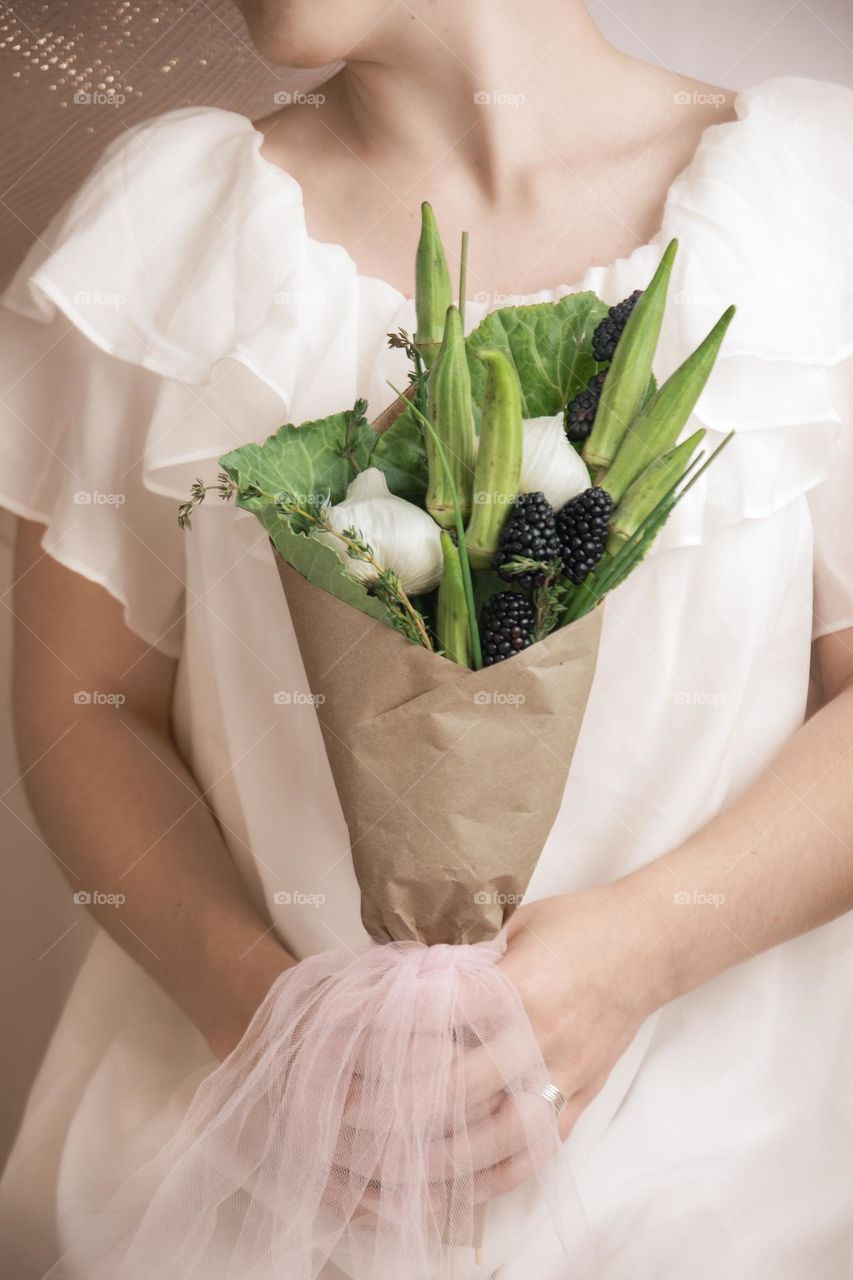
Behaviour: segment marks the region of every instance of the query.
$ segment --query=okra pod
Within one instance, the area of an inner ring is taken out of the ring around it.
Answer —
[[[593,427],[583,451],[584,458],[591,469],[609,469],[630,424],[640,407],[648,384],[661,327],[669,282],[677,249],[677,240],[671,240],[650,283],[636,303],[619,340],[602,389]]]
[[[473,411],[470,377],[461,317],[457,307],[451,306],[447,311],[441,348],[430,373],[428,386],[429,416],[443,447],[456,490],[463,518],[467,520],[471,512],[476,442],[476,430]],[[427,509],[439,525],[447,529],[454,525],[454,510],[452,492],[431,436],[427,434],[425,444],[429,476],[426,503]]]
[[[443,572],[438,591],[436,619],[436,634],[439,646],[445,657],[461,666],[471,668],[471,638],[468,609],[459,552],[447,531],[442,531],[440,536],[444,559]]]
[[[673,447],[689,418],[713,368],[726,332],[736,310],[730,306],[704,340],[660,388],[650,402],[635,418],[617,452],[613,464],[600,484],[612,495],[614,503],[618,503],[636,478],[652,461]]]
[[[423,202],[421,208],[422,217],[420,237],[416,257],[416,308],[417,328],[413,343],[429,369],[434,362],[441,346],[447,310],[452,301],[452,288],[443,247],[432,207],[428,202]]]
[[[633,535],[655,508],[685,473],[696,449],[705,435],[704,429],[700,429],[683,442],[666,452],[649,465],[634,481],[628,489],[618,507],[610,526],[610,532],[606,546],[607,552],[614,555],[623,542]]]
[[[484,348],[473,353],[485,364],[487,373],[478,451],[474,474],[472,515],[466,533],[466,543],[472,568],[489,568],[497,546],[501,530],[517,495],[521,467],[523,438],[521,392],[517,372],[508,357],[500,350]]]

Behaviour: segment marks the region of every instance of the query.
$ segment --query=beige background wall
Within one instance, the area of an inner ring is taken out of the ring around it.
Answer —
[[[203,94],[192,98],[257,115],[269,111],[274,89],[306,87],[306,78],[263,66],[243,40],[242,25],[227,3],[143,3],[131,35],[112,29],[100,37],[86,15],[105,6],[61,0],[47,6],[27,1],[0,32],[0,40],[10,37],[0,62],[0,105],[12,128],[4,128],[0,175],[0,274],[5,274],[68,191],[80,180],[105,142],[127,122],[187,102],[183,69],[204,59]],[[0,646],[0,838],[4,867],[0,896],[0,1037],[4,1046],[0,1087],[0,1163],[14,1132],[26,1092],[92,931],[88,920],[57,873],[26,806],[14,758],[9,716],[11,607],[10,520],[0,520]],[[642,0],[615,0],[592,3],[597,20],[613,42],[645,59],[675,66],[697,77],[735,87],[755,83],[776,74],[797,73],[853,84],[853,6],[844,0]],[[48,87],[57,78],[49,63],[44,73],[32,60],[41,37],[70,32],[76,22],[83,50],[101,40],[103,60],[112,59],[124,81],[133,85],[122,111],[77,111],[60,105],[68,86]]]

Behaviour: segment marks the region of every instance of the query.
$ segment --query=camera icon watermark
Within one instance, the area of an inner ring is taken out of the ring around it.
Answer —
[[[126,95],[111,88],[89,90],[81,89],[76,91],[73,96],[74,105],[86,105],[120,107],[127,101]]]
[[[319,706],[324,704],[327,698],[323,693],[318,694],[302,691],[279,690],[274,693],[273,702],[277,705],[310,705]]]
[[[524,694],[505,691],[491,691],[481,690],[475,692],[473,696],[474,703],[478,705],[501,705],[517,707],[523,705],[526,699]]]
[[[106,705],[119,707],[125,704],[126,696],[121,693],[110,693],[98,691],[78,690],[73,694],[73,701],[75,705]]]
[[[675,692],[672,699],[676,705],[685,706],[705,706],[718,707],[724,705],[727,696],[721,693],[706,691],[691,691],[683,690]]]
[[[490,905],[518,907],[521,903],[524,896],[520,893],[507,893],[496,891],[479,890],[473,894],[473,901],[475,905],[484,906]]]
[[[307,893],[299,890],[293,891],[283,891],[276,891],[273,896],[274,905],[293,905],[315,907],[319,907],[325,904],[327,895],[320,893]]]
[[[522,305],[527,301],[527,295],[484,291],[479,291],[473,295],[473,302],[488,306],[491,310]]]
[[[309,306],[315,302],[315,298],[307,294],[305,290],[298,288],[292,289],[278,290],[273,293],[273,303],[277,306]]]
[[[697,91],[679,91],[674,94],[674,103],[679,106],[692,105],[711,105],[717,110],[726,103],[726,95],[721,93],[713,93],[695,90]]]
[[[707,893],[695,890],[691,891],[682,890],[673,892],[673,904],[678,905],[708,905],[718,909],[726,900],[726,895],[719,893]]]
[[[118,507],[124,505],[127,496],[123,493],[107,493],[99,491],[80,490],[74,493],[73,500],[76,505],[113,506]]]
[[[318,107],[325,103],[326,97],[323,93],[280,90],[273,93],[273,101],[276,106],[283,106],[300,105]]]
[[[107,893],[96,890],[92,891],[80,890],[73,893],[73,904],[87,906],[98,905],[106,905],[118,908],[126,903],[126,895],[122,893]]]
[[[479,490],[481,491],[473,491],[472,500],[475,505],[514,506],[516,500],[515,495],[503,493]]]
[[[94,305],[114,307],[124,306],[126,302],[126,295],[119,293],[105,293],[89,290],[78,290],[73,295],[74,302],[81,306],[89,306]]]
[[[526,96],[522,93],[513,93],[496,90],[481,90],[474,93],[473,98],[475,105],[484,106],[506,106],[516,108],[523,105],[526,101]]]

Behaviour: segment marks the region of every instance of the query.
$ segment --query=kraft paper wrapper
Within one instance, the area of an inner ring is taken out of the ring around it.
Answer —
[[[415,940],[427,943],[473,943],[494,937],[521,899],[558,812],[595,669],[601,622],[600,608],[509,659],[476,673],[409,642],[403,635],[313,585],[276,554],[276,559],[311,690],[324,699],[317,709],[330,765],[351,839],[353,864],[362,894],[361,917],[368,933],[377,940]]]

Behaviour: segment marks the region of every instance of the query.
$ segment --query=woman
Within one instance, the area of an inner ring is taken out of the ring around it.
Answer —
[[[378,411],[404,368],[384,334],[415,323],[409,289],[419,201],[433,202],[448,246],[471,229],[469,327],[507,296],[544,299],[591,287],[612,305],[646,283],[671,235],[682,244],[658,372],[670,372],[731,300],[740,310],[698,416],[712,438],[736,426],[739,437],[680,507],[648,560],[607,604],[598,670],[562,810],[511,930],[504,966],[523,996],[552,1080],[570,1101],[561,1116],[605,1280],[667,1276],[842,1280],[851,1262],[853,1196],[846,1173],[853,1052],[842,1021],[853,952],[853,808],[847,783],[853,746],[853,569],[845,494],[850,474],[845,357],[853,352],[853,320],[841,276],[849,267],[853,93],[841,87],[787,78],[736,94],[627,58],[606,44],[579,0],[326,6],[263,0],[243,6],[261,54],[289,65],[346,64],[314,100],[278,108],[258,124],[213,108],[171,112],[116,144],[6,295],[10,419],[3,436],[2,500],[21,518],[16,558],[16,712],[22,771],[45,838],[103,927],[84,965],[39,1080],[5,1181],[6,1212],[44,1238],[55,1218],[70,1265],[85,1257],[92,1213],[174,1130],[199,1080],[235,1046],[275,977],[308,953],[363,941],[347,842],[312,706],[301,697],[305,679],[267,544],[249,516],[206,505],[189,540],[175,526],[175,505],[229,447],[367,396]],[[535,1239],[520,1239],[498,1278],[558,1280],[566,1264]],[[803,724],[813,635],[824,705]]]

